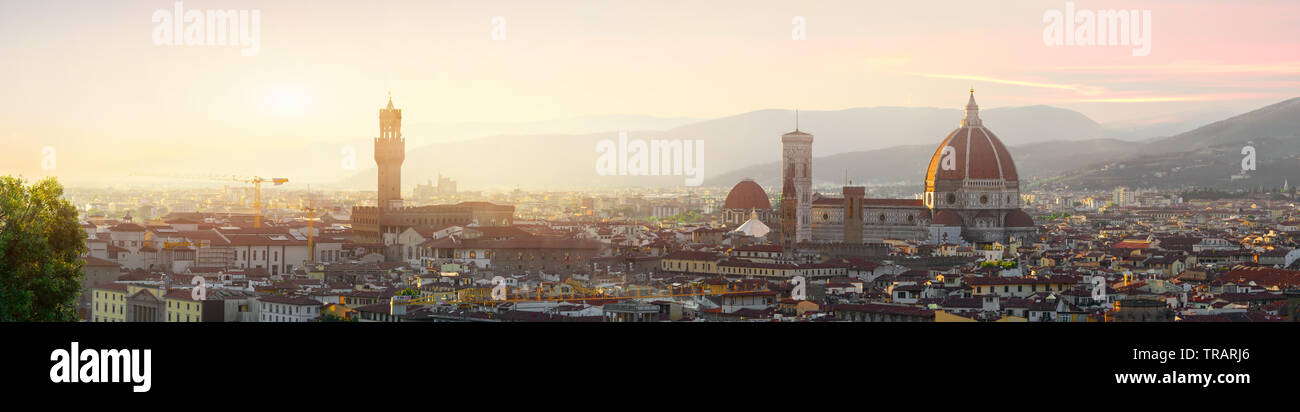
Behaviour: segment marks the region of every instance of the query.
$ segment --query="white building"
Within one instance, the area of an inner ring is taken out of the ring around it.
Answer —
[[[317,320],[320,316],[321,303],[313,299],[302,297],[278,296],[264,296],[259,301],[259,322],[311,322]]]

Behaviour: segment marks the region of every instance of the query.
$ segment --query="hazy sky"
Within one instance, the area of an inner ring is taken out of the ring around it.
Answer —
[[[152,14],[175,7],[172,1],[3,1],[0,10],[0,143],[13,150],[0,157],[0,173],[41,174],[39,150],[45,145],[60,148],[60,170],[75,174],[113,173],[123,166],[173,156],[238,157],[250,152],[302,152],[314,145],[330,147],[377,135],[376,114],[390,88],[408,124],[511,123],[618,114],[669,117],[718,117],[767,108],[838,109],[869,106],[962,106],[967,88],[975,87],[983,107],[1045,104],[1078,110],[1100,122],[1141,122],[1205,111],[1239,112],[1300,95],[1300,1],[1075,1],[1075,10],[1135,9],[1151,11],[1151,48],[1148,56],[1132,56],[1133,46],[1082,47],[1044,45],[1045,12],[1066,9],[1065,1],[341,1],[204,1],[183,1],[185,9],[260,10],[260,49],[256,56],[242,57],[239,47],[154,45]],[[806,22],[806,40],[792,40],[796,15]],[[496,16],[503,17],[505,40],[492,39]],[[369,166],[368,150],[361,154],[361,167]]]

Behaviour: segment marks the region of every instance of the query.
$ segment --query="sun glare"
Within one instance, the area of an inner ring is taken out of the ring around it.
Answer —
[[[310,105],[311,101],[310,96],[302,89],[291,87],[277,87],[268,91],[263,98],[263,108],[266,112],[277,115],[288,116],[296,116],[304,114]]]

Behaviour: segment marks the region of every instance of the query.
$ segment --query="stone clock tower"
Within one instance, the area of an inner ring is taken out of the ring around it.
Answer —
[[[380,136],[374,139],[374,155],[378,170],[378,206],[380,210],[390,210],[402,208],[401,189],[401,168],[404,161],[404,150],[405,142],[401,132],[402,110],[395,108],[392,102],[390,92],[387,107],[380,110],[379,116],[380,130]]]

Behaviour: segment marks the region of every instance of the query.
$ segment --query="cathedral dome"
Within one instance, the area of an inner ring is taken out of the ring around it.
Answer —
[[[724,209],[769,209],[771,208],[768,196],[762,188],[752,180],[747,179],[738,183],[732,188],[727,197],[724,204]]]
[[[934,191],[936,182],[974,180],[1000,180],[1006,182],[1018,182],[1018,176],[1014,162],[1003,143],[989,130],[983,126],[978,116],[978,106],[974,103],[973,90],[966,108],[966,116],[962,121],[961,126],[949,134],[937,148],[929,164],[926,175],[926,191]]]

